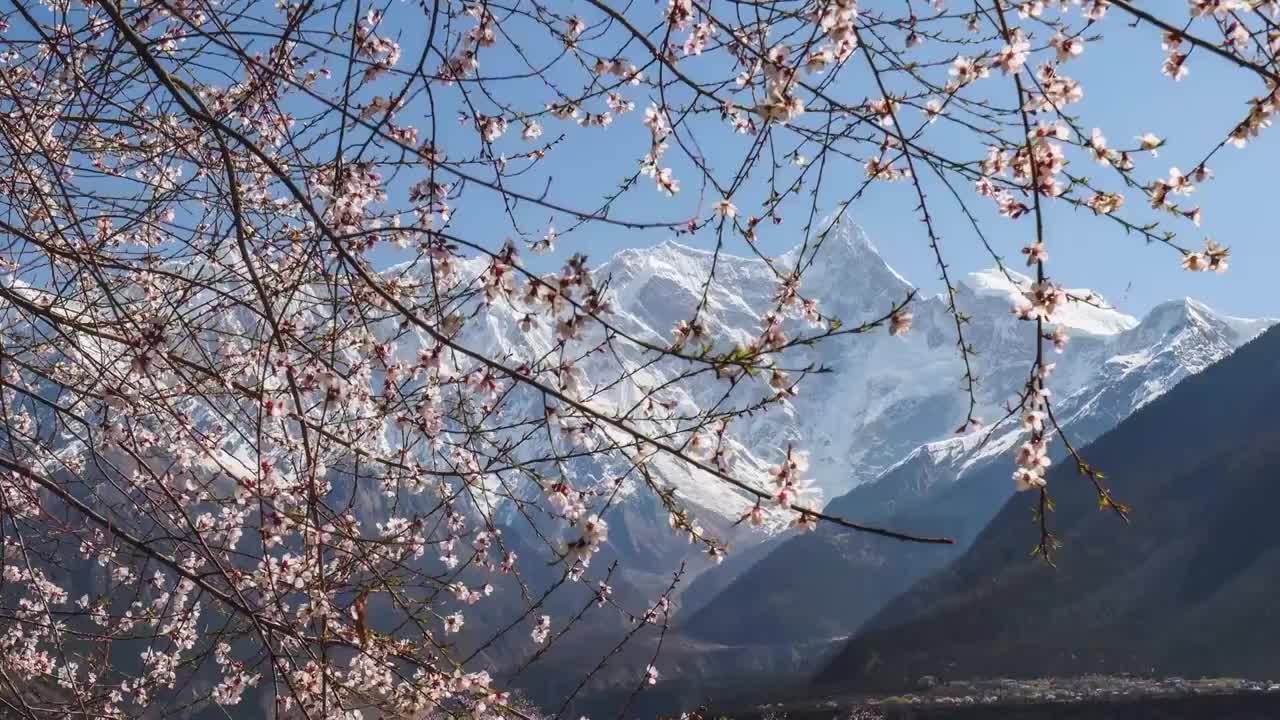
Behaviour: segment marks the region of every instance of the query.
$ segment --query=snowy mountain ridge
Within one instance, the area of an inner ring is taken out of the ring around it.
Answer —
[[[769,488],[769,471],[791,444],[810,453],[809,476],[826,499],[836,497],[902,463],[926,457],[960,471],[979,457],[1006,450],[1017,436],[1000,435],[981,445],[981,434],[957,437],[952,433],[968,411],[954,326],[944,296],[915,296],[913,329],[902,338],[883,331],[844,335],[786,351],[789,366],[825,366],[830,372],[807,377],[790,402],[731,422],[728,434],[736,455],[734,475],[761,488]],[[916,288],[886,262],[862,229],[844,215],[820,235],[769,261],[692,248],[674,241],[621,251],[591,272],[598,282],[607,281],[614,312],[608,319],[613,326],[639,340],[665,347],[677,322],[688,319],[706,296],[698,318],[715,350],[727,350],[758,336],[764,315],[773,308],[780,277],[799,261],[805,265],[800,292],[818,301],[823,316],[838,318],[848,327],[882,316]],[[1273,321],[1226,317],[1191,299],[1175,300],[1156,307],[1141,320],[1107,306],[1088,290],[1072,290],[1073,296],[1094,298],[1094,304],[1071,303],[1058,318],[1073,336],[1051,382],[1063,424],[1093,419],[1103,431],[1189,374],[1200,371],[1270,325]],[[956,303],[968,318],[965,341],[979,351],[973,360],[979,381],[976,414],[989,420],[1005,415],[1005,404],[1021,390],[1028,371],[1034,329],[1012,315],[1011,306],[1029,277],[994,269],[969,274],[958,281]],[[584,357],[578,365],[592,405],[600,412],[629,408],[646,396],[645,388],[660,387],[677,412],[694,415],[722,399],[725,384],[706,376],[667,385],[681,365],[651,362],[635,344],[622,343],[612,358]],[[462,345],[508,363],[558,352],[553,322],[522,329],[520,304],[494,302],[475,313],[462,329]],[[731,487],[660,452],[651,462],[654,477],[676,487],[684,501],[719,522],[736,520],[753,502]],[[583,483],[610,475],[609,459],[593,458],[566,468]],[[511,400],[514,415],[541,416],[543,398],[531,391]],[[458,259],[460,282],[474,282],[489,264],[485,257]],[[770,393],[764,381],[748,381],[734,389],[740,404]],[[398,343],[397,355],[412,365],[428,339]],[[1100,389],[1125,386],[1124,403],[1099,403]],[[418,271],[395,266],[381,271],[384,276]],[[620,365],[631,375],[618,383]],[[619,495],[634,495],[635,487],[627,486]]]
[[[1185,377],[1202,371],[1275,323],[1269,319],[1245,319],[1217,314],[1202,303],[1189,298],[1165,302],[1152,309],[1142,322],[1117,333],[1114,341],[1104,345],[1101,352],[1091,349],[1089,357],[1099,360],[1095,373],[1081,373],[1079,368],[1070,368],[1088,379],[1072,383],[1077,389],[1056,401],[1058,417],[1077,444],[1092,440],[1138,409],[1167,392]],[[990,434],[974,433],[923,444],[885,472],[885,476],[907,464],[928,465],[928,470],[916,468],[934,481],[953,482],[973,467],[994,461],[1001,453],[1009,453],[1023,436],[1016,428]]]
[[[941,295],[913,301],[914,327],[904,338],[882,332],[838,337],[799,351],[796,362],[828,366],[832,372],[807,378],[790,405],[732,423],[730,433],[739,447],[735,473],[764,487],[769,469],[790,442],[810,453],[810,476],[827,497],[837,496],[922,453],[959,471],[981,458],[1010,449],[1018,433],[998,433],[982,445],[984,432],[957,437],[951,432],[964,419],[967,403],[960,380],[963,370],[955,345],[954,325]],[[1217,360],[1270,325],[1272,321],[1227,317],[1191,299],[1164,302],[1141,320],[1107,306],[1088,290],[1071,290],[1075,297],[1093,296],[1095,304],[1073,303],[1057,318],[1072,336],[1066,351],[1053,359],[1058,363],[1052,383],[1060,419],[1066,424],[1093,422],[1103,431],[1183,378]],[[650,248],[622,250],[593,273],[609,279],[619,325],[639,338],[666,343],[674,324],[688,318],[701,296],[714,254],[669,241]],[[994,269],[970,274],[959,282],[957,304],[972,320],[965,326],[966,340],[980,351],[974,360],[980,381],[978,416],[991,420],[1005,415],[1004,405],[1021,389],[1030,365],[1031,326],[1014,318],[1011,307],[1027,277]],[[882,315],[913,286],[886,263],[864,232],[851,221],[841,219],[827,235],[803,278],[802,293],[819,301],[822,312],[852,325]],[[778,276],[763,260],[720,254],[701,320],[717,348],[747,341],[758,333],[761,317],[770,307]],[[736,518],[749,502],[710,477],[699,477],[659,457],[655,474],[676,486],[687,502],[725,518]],[[1097,407],[1093,402],[1103,391],[1118,384],[1133,385],[1121,407]],[[698,406],[718,389],[709,380],[706,387],[679,388],[680,402]],[[793,265],[798,248],[779,257],[774,265],[785,270]],[[664,379],[657,369],[636,379],[643,384],[658,384]]]

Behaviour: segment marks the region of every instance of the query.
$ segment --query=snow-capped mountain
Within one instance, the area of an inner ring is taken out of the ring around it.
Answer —
[[[912,305],[915,326],[904,338],[882,332],[841,336],[798,351],[798,364],[824,365],[832,371],[806,379],[791,404],[734,422],[729,433],[740,444],[736,474],[762,483],[789,443],[810,452],[810,477],[829,498],[876,478],[915,452],[964,463],[983,434],[954,437],[954,428],[965,420],[967,407],[953,321],[941,296],[919,297]],[[1091,417],[1099,432],[1264,329],[1270,321],[1227,318],[1194,301],[1177,301],[1156,307],[1142,323],[1094,298],[1094,304],[1072,303],[1055,319],[1072,335],[1068,348],[1058,358],[1052,382],[1061,420],[1077,423]],[[672,327],[698,305],[713,258],[712,253],[669,242],[652,248],[624,250],[594,272],[609,279],[620,326],[642,338],[667,342]],[[977,415],[991,421],[1005,414],[1005,405],[1023,386],[1030,364],[1034,329],[1009,311],[1027,277],[992,270],[968,275],[958,286],[957,305],[971,319],[965,324],[966,341],[978,351],[974,361],[979,381]],[[813,265],[804,275],[802,293],[820,301],[821,311],[850,325],[881,316],[913,287],[888,265],[862,230],[849,220],[841,220],[826,235]],[[723,346],[755,337],[778,285],[778,275],[763,260],[722,255],[716,261],[715,279],[707,291],[707,308],[700,316],[711,339]],[[659,458],[658,471],[701,511],[736,519],[748,502],[721,483],[688,474]],[[705,388],[687,381],[673,391],[680,402],[700,405],[718,396],[722,386],[708,379]],[[1094,400],[1118,384],[1128,388],[1120,405],[1101,407]],[[657,385],[665,380],[660,367],[639,374],[636,384]],[[981,456],[1004,451],[1012,440],[999,436],[984,447]],[[795,249],[777,260],[778,267],[790,267],[798,253]],[[490,318],[488,327],[505,331],[507,322]],[[1072,290],[1073,297],[1091,296],[1087,290]]]
[[[956,557],[1014,492],[1012,449],[1023,438],[1015,419],[988,431],[954,435],[967,410],[953,321],[942,297],[916,297],[912,331],[898,338],[883,331],[836,338],[806,350],[805,360],[832,370],[807,379],[789,407],[750,417],[730,430],[743,450],[737,473],[763,475],[789,442],[810,451],[810,475],[831,498],[828,512],[909,531],[955,536],[959,547],[906,545],[826,527],[813,534],[768,536],[727,528],[741,510],[741,499],[704,490],[698,483],[715,481],[674,474],[668,478],[700,509],[706,525],[726,531],[738,546],[721,566],[691,562],[695,577],[681,595],[680,631],[663,660],[672,673],[696,678],[691,687],[730,686],[759,671],[763,680],[802,670],[802,657],[819,657],[822,645],[850,632],[918,578]],[[1055,318],[1071,335],[1051,377],[1055,414],[1081,447],[1184,379],[1221,359],[1273,322],[1227,317],[1189,299],[1165,302],[1139,320],[1094,297],[1092,304],[1072,303]],[[979,378],[977,415],[992,423],[1007,414],[1006,403],[1023,389],[1030,367],[1035,330],[1010,312],[1028,278],[992,269],[965,276],[957,286],[957,305],[970,319],[964,327]],[[620,315],[659,338],[697,302],[712,254],[671,242],[653,248],[624,251],[597,271],[611,277]],[[913,287],[886,263],[866,236],[853,222],[841,221],[829,232],[801,286],[804,296],[819,299],[823,311],[852,324],[881,315]],[[764,261],[720,256],[705,321],[712,337],[743,340],[755,334],[778,281]],[[610,510],[611,536],[621,566],[641,567],[656,587],[689,550],[667,540],[650,514],[663,512],[640,493]],[[795,249],[777,261],[783,267],[797,255]],[[798,641],[818,644],[798,654]],[[1091,297],[1088,290],[1071,290],[1074,297]]]
[[[742,641],[737,627],[765,628],[749,641],[760,644],[828,639],[850,633],[913,583],[959,556],[1014,493],[1012,451],[1026,436],[1014,421],[1010,426],[929,442],[914,449],[878,477],[829,502],[826,511],[908,531],[954,537],[956,545],[942,549],[884,542],[833,530],[782,540],[762,558],[736,565],[733,558],[698,579],[688,594],[690,604],[702,607],[685,620],[686,631],[702,639],[735,644]],[[1273,324],[1272,320],[1248,320],[1220,315],[1188,298],[1157,305],[1141,322],[1090,308],[1089,318],[1067,318],[1077,328],[1075,337],[1061,356],[1052,377],[1055,412],[1070,440],[1090,458],[1086,445],[1185,379],[1220,360]],[[976,305],[1006,304],[1013,289],[989,272],[970,277]],[[988,383],[1017,382],[1024,370],[1015,366],[987,373]],[[1066,452],[1056,442],[1052,455],[1060,461]]]
[[[806,377],[792,401],[733,420],[727,432],[737,454],[733,475],[768,489],[769,471],[791,444],[809,453],[808,476],[828,499],[913,465],[922,466],[914,480],[947,485],[976,463],[1008,451],[1017,435],[1001,432],[979,448],[983,434],[953,436],[968,411],[953,321],[942,296],[917,296],[911,307],[915,327],[902,338],[883,331],[844,335],[786,351],[788,365],[824,367],[831,371]],[[865,233],[844,215],[821,234],[771,262],[696,249],[674,242],[620,252],[591,273],[604,284],[615,311],[608,321],[631,337],[665,347],[677,322],[691,319],[694,307],[712,345],[723,350],[757,337],[780,285],[780,274],[803,261],[802,295],[817,300],[824,317],[840,319],[847,328],[881,316],[911,293],[914,286],[886,263]],[[1267,326],[1269,321],[1223,317],[1190,299],[1156,307],[1142,323],[1095,298],[1093,304],[1071,303],[1055,319],[1072,334],[1052,379],[1059,419],[1094,437],[1187,375],[1200,370]],[[960,279],[955,302],[967,318],[965,341],[978,352],[972,359],[979,381],[976,414],[989,420],[1003,416],[1005,404],[1021,389],[1029,369],[1034,329],[1009,311],[1026,277],[991,269]],[[618,343],[606,353],[590,353],[578,363],[585,395],[598,412],[629,408],[646,396],[646,388],[663,388],[663,400],[690,416],[723,400],[726,385],[707,374],[669,383],[689,366],[673,362],[650,362],[636,343]],[[727,485],[660,452],[648,463],[656,480],[673,486],[709,533],[740,545],[762,541],[768,535],[732,525],[754,501]],[[460,340],[467,348],[512,363],[557,353],[554,322],[524,330],[519,302],[472,306]],[[646,552],[665,523],[664,508],[631,480],[608,510],[613,545],[634,548],[637,563],[651,572],[663,573],[672,559]],[[626,471],[606,464],[624,459],[595,457],[576,460],[559,468],[583,483]],[[399,336],[397,356],[412,365],[429,342],[401,332],[390,319],[378,330],[380,341]],[[506,403],[509,417],[539,417],[546,399],[534,392],[514,391]],[[738,406],[771,392],[764,381],[752,379],[736,387]],[[460,276],[468,283],[484,272],[488,259],[459,260]],[[497,518],[519,525],[510,505],[498,508]],[[371,517],[379,512],[374,492],[364,499]],[[228,336],[238,335],[240,319],[229,317]],[[243,449],[232,444],[224,452],[234,461]],[[383,274],[422,272],[411,268],[389,268]],[[629,374],[620,383],[619,367]],[[256,463],[238,458],[249,469]]]
[[[897,338],[884,331],[840,336],[795,351],[788,361],[797,366],[826,366],[831,371],[806,378],[789,404],[733,421],[728,433],[738,447],[734,475],[767,489],[770,470],[791,443],[809,453],[809,476],[829,499],[863,485],[868,488],[828,507],[855,520],[886,519],[888,515],[982,467],[1011,468],[1011,450],[1021,436],[1014,422],[987,432],[954,435],[968,410],[954,326],[943,296],[916,296],[913,329]],[[1182,379],[1221,358],[1268,326],[1270,321],[1225,317],[1192,300],[1166,302],[1141,321],[1111,307],[1087,290],[1071,290],[1073,297],[1093,297],[1091,304],[1073,302],[1055,317],[1071,336],[1051,379],[1057,415],[1079,444],[1091,440]],[[791,268],[801,249],[792,250],[774,261],[723,255],[668,242],[651,248],[624,250],[592,272],[608,284],[615,311],[610,321],[636,338],[662,344],[669,342],[671,329],[698,305],[715,258],[715,279],[706,289],[706,308],[699,316],[712,342],[722,349],[757,336],[780,281],[775,268]],[[1023,388],[1031,363],[1035,330],[1010,311],[1029,278],[993,269],[966,276],[958,283],[956,303],[969,320],[964,326],[978,380],[976,415],[992,422],[1007,414],[1006,405]],[[804,296],[819,300],[821,312],[851,326],[881,316],[914,288],[887,264],[865,233],[846,218],[827,231],[800,286]],[[659,453],[650,464],[656,478],[672,485],[706,531],[736,547],[722,567],[700,558],[689,566],[693,575],[711,569],[695,582],[689,604],[700,604],[762,555],[740,551],[770,536],[734,523],[752,502],[725,484]],[[627,488],[609,509],[610,543],[623,571],[643,586],[662,586],[681,559],[700,551],[666,529],[665,509],[648,492]],[[466,344],[500,354],[549,352],[555,342],[548,332],[522,333],[516,316],[497,303],[487,310],[482,324],[470,323]],[[671,367],[622,356],[638,369],[632,380],[591,396],[596,407],[625,406],[640,397],[639,387],[658,387],[670,378]],[[703,408],[720,399],[724,385],[707,376],[671,385],[667,397],[681,407]],[[583,362],[584,386],[604,386],[616,376],[618,359],[588,360]],[[618,471],[595,459],[566,468],[580,483]],[[972,516],[989,518],[1013,487],[1008,481]]]
[[[1187,377],[1220,360],[1275,322],[1269,319],[1244,319],[1221,315],[1193,299],[1168,300],[1152,309],[1142,321],[1115,334],[1086,336],[1071,343],[1054,372],[1055,413],[1076,444],[1091,441]],[[1024,437],[1015,425],[991,434],[980,432],[927,443],[914,450],[881,476],[912,477],[916,492],[924,492],[927,485],[952,483],[963,475],[1006,454]]]

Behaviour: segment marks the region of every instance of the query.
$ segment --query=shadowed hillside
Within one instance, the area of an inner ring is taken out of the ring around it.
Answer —
[[[1280,538],[1272,531],[1280,487],[1280,335],[1273,330],[1145,407],[1084,450],[1090,462],[1106,471],[1117,496],[1134,507],[1129,527],[1112,514],[1099,512],[1093,488],[1068,465],[1060,465],[1048,477],[1056,506],[1049,523],[1064,542],[1053,569],[1028,555],[1037,537],[1031,514],[1032,496],[1017,496],[1009,502],[959,561],[915,586],[870,622],[816,679],[821,686],[889,689],[903,686],[928,673],[943,677],[1011,674],[1022,677],[1089,672],[1207,675],[1274,676],[1280,672],[1280,614],[1273,601],[1280,588]]]

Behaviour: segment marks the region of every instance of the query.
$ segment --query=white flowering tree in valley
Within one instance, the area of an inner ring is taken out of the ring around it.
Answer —
[[[935,202],[963,212],[979,244],[989,223],[1017,223],[1033,278],[1015,311],[1026,323],[1028,381],[1003,420],[1025,424],[1014,482],[1039,496],[1042,552],[1053,550],[1045,472],[1051,443],[1062,442],[1107,509],[1126,513],[1053,419],[1051,355],[1069,341],[1053,318],[1073,298],[1052,276],[1046,207],[1072,207],[1193,271],[1226,270],[1227,249],[1197,234],[1202,212],[1188,200],[1224,146],[1245,147],[1270,121],[1277,95],[1280,3],[1261,0],[660,0],[423,0],[139,0],[17,0],[0,11],[0,413],[0,700],[8,717],[270,716],[318,718],[528,715],[498,679],[500,671],[533,663],[585,616],[614,613],[643,633],[666,633],[670,591],[635,607],[611,595],[609,565],[592,561],[609,542],[608,515],[624,483],[655,496],[679,532],[717,559],[727,551],[653,469],[660,459],[744,498],[743,524],[809,528],[825,522],[903,542],[942,542],[825,514],[806,492],[805,447],[780,446],[764,481],[735,469],[734,421],[786,405],[821,368],[795,363],[796,351],[845,335],[910,332],[913,292],[867,318],[833,318],[805,291],[804,272],[821,258],[825,215],[851,213],[868,188],[891,183],[917,208],[909,223],[942,275],[970,409],[959,430],[979,433],[971,345],[942,244]],[[1116,23],[1146,27],[1172,84],[1195,63],[1222,63],[1257,84],[1219,144],[1171,169],[1154,133],[1118,143],[1071,109],[1084,93],[1072,65]],[[663,338],[639,334],[613,312],[609,281],[585,257],[601,238],[637,244],[673,236],[762,258],[776,277],[776,292],[755,337],[735,344],[706,330],[707,292]],[[514,620],[478,629],[487,641],[461,652],[453,639],[480,624],[498,585],[519,607]],[[568,587],[588,588],[580,614],[549,615],[545,597]],[[764,233],[810,238],[785,264],[759,247]],[[672,390],[712,377],[719,394],[698,405],[671,401]],[[541,542],[517,553],[501,530],[516,523]],[[635,681],[636,693],[661,680],[659,654]],[[588,678],[618,650],[600,647],[599,661],[563,670]]]

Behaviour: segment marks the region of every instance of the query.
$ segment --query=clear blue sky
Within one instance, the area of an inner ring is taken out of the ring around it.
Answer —
[[[1048,215],[1049,272],[1065,286],[1093,288],[1124,311],[1139,314],[1166,299],[1190,295],[1227,314],[1280,316],[1280,296],[1271,292],[1280,257],[1270,213],[1280,200],[1273,173],[1280,160],[1278,129],[1266,132],[1244,151],[1225,147],[1209,165],[1218,175],[1188,199],[1204,208],[1204,227],[1173,221],[1183,244],[1199,246],[1205,235],[1232,247],[1231,270],[1224,275],[1183,272],[1173,251],[1124,234],[1118,226],[1057,202]],[[1148,130],[1168,140],[1158,159],[1138,158],[1141,179],[1164,176],[1171,165],[1188,170],[1247,112],[1246,100],[1262,92],[1260,80],[1204,52],[1192,54],[1189,77],[1178,84],[1160,74],[1160,35],[1146,27],[1133,28],[1115,11],[1099,27],[1106,41],[1092,43],[1081,58],[1066,64],[1063,71],[1085,83],[1085,99],[1071,109],[1083,128],[1101,126],[1113,146],[1134,147],[1134,137]],[[512,183],[526,193],[541,195],[550,169],[549,198],[577,208],[593,208],[647,150],[648,140],[639,116],[647,102],[647,88],[627,88],[638,109],[605,129],[582,129],[550,118],[545,124],[544,141],[566,130],[568,138],[538,173]],[[854,219],[864,226],[890,263],[913,282],[931,291],[941,288],[909,184],[879,184],[851,209]],[[617,216],[644,219],[688,217],[700,203],[705,217],[719,193],[700,194],[693,170],[671,161],[684,185],[675,200],[660,195],[646,177],[617,204]],[[947,259],[958,274],[991,266],[990,260],[943,187],[929,174],[924,178],[937,218]],[[594,225],[560,239],[556,258],[532,261],[536,267],[549,267],[569,252],[585,252],[596,263],[622,248],[656,244],[673,236],[669,231],[637,231]],[[492,193],[472,191],[459,206],[453,228],[463,236],[497,244],[512,231]],[[707,126],[705,151],[720,176],[727,176],[749,146],[749,136],[731,136],[716,118],[694,120]],[[474,132],[457,124],[457,91],[452,99],[435,98],[441,115],[439,144],[454,158],[475,152]],[[1014,222],[986,214],[983,227],[1007,260],[1020,265],[1018,250],[1034,233],[1030,217]],[[799,241],[803,219],[796,206],[782,226],[762,225],[759,244],[768,252],[782,252]],[[824,182],[823,213],[863,179],[862,168],[847,162],[831,168]],[[528,110],[549,99],[537,84],[524,81],[492,86],[503,99]],[[402,29],[405,59],[416,58],[421,12],[409,5],[391,10]],[[527,204],[516,213],[531,240],[551,222],[563,229],[571,221]],[[924,142],[974,158],[983,151],[971,135],[963,146],[946,147],[946,131],[929,133]],[[766,186],[758,174],[746,187],[738,204],[749,211],[759,207]],[[1128,189],[1125,215],[1139,221],[1152,218],[1142,196]],[[426,107],[419,97],[397,116],[397,123],[420,123]],[[520,126],[515,124],[497,147],[515,154],[530,146],[519,139]],[[1104,180],[1107,190],[1122,190],[1111,171],[1090,163],[1084,174]],[[555,9],[593,19],[599,15],[575,0],[567,0]],[[708,230],[680,242],[710,247],[715,234]],[[839,97],[856,100],[868,94],[865,88],[837,87]],[[632,45],[620,54],[632,60],[643,59],[644,51]],[[860,61],[844,71],[852,78],[868,74]],[[918,124],[919,112],[904,112],[909,130]],[[500,56],[489,55],[485,69],[502,66]],[[580,70],[559,75],[554,67],[550,77],[581,78]],[[472,97],[480,111],[493,107],[482,97]],[[985,209],[990,204],[974,195],[971,206]],[[1077,156],[1071,170],[1078,173],[1087,161]],[[739,239],[730,249],[741,254],[746,250]],[[1005,79],[994,77],[984,82],[1008,85]],[[696,74],[698,59],[683,67]]]

